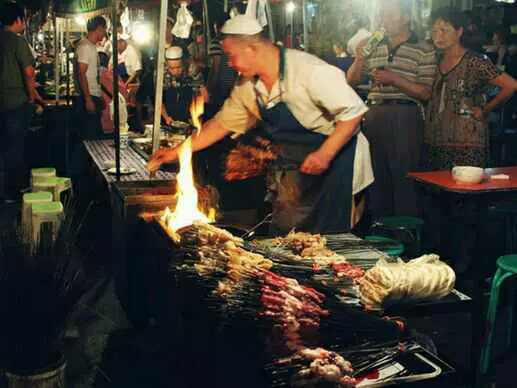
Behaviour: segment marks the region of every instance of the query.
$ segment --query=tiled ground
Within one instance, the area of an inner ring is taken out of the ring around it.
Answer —
[[[165,343],[163,331],[169,328],[151,328],[140,330],[131,327],[115,295],[113,282],[108,279],[107,271],[100,266],[96,274],[102,287],[99,297],[89,301],[89,307],[84,309],[77,321],[77,327],[71,330],[65,342],[65,353],[68,360],[67,377],[67,388],[115,387],[126,388],[183,387],[174,376],[174,366],[176,362],[171,351],[174,347],[174,343]],[[414,328],[426,333],[434,340],[440,352],[450,360],[461,365],[467,365],[469,357],[469,316],[462,314],[447,315],[413,319],[410,322]],[[495,380],[498,388],[517,386],[513,378],[514,371],[517,364],[517,358],[513,357],[497,364]],[[18,206],[0,204],[0,228],[11,228],[13,219],[19,214]],[[95,245],[86,245],[89,249],[96,250]],[[503,335],[499,333],[498,338],[502,339]]]

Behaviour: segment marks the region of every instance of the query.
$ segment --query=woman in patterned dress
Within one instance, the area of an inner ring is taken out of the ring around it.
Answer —
[[[442,8],[434,12],[432,32],[433,41],[438,50],[442,51],[437,78],[434,84],[432,96],[428,106],[426,125],[424,136],[424,152],[423,167],[429,170],[448,169],[455,165],[470,165],[486,167],[488,157],[488,142],[486,116],[512,96],[517,87],[517,82],[507,74],[499,71],[489,59],[464,47],[462,41],[467,21],[463,12],[453,8]],[[485,103],[483,93],[489,85],[499,86],[499,93],[490,101]]]

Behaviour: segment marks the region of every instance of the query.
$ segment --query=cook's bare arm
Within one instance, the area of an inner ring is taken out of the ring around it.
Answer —
[[[231,131],[223,127],[216,119],[212,119],[205,124],[199,134],[200,135],[192,135],[192,147],[194,152],[202,150],[216,143],[228,135]],[[160,168],[161,165],[165,163],[177,160],[178,156],[178,147],[173,149],[159,149],[154,153],[148,163],[148,169],[153,172]]]

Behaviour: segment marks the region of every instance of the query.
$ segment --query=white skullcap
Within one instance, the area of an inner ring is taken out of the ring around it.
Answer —
[[[221,31],[223,34],[234,35],[254,35],[258,34],[262,32],[262,28],[259,22],[256,18],[246,15],[238,15],[233,18],[227,21],[224,25]]]
[[[173,46],[166,49],[165,54],[165,59],[168,60],[175,60],[182,59],[183,55],[183,51],[181,47],[175,46]]]
[[[118,40],[126,40],[124,41],[130,40],[130,35],[125,33],[123,33],[118,35]]]

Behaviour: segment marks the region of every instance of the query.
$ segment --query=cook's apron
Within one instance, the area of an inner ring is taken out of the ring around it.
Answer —
[[[125,82],[129,79],[129,75],[127,69],[127,68],[124,62],[118,64],[116,70],[119,77]]]
[[[186,82],[179,82],[177,86],[170,87],[164,90],[164,99],[166,110],[169,116],[178,121],[188,122],[190,117],[189,108],[190,110],[190,105],[194,96],[193,88]]]
[[[272,223],[274,232],[286,232],[293,228],[315,233],[346,231],[351,230],[351,218],[353,195],[353,170],[357,140],[355,136],[340,150],[325,173],[317,176],[300,173],[300,168],[307,155],[317,150],[328,137],[306,128],[296,119],[280,96],[281,101],[271,108],[266,108],[258,98],[258,104],[265,131],[269,134],[273,143],[281,149],[279,158],[271,164],[268,176],[268,196],[273,205],[273,218]],[[281,47],[280,81],[284,80],[285,66],[285,50]]]

